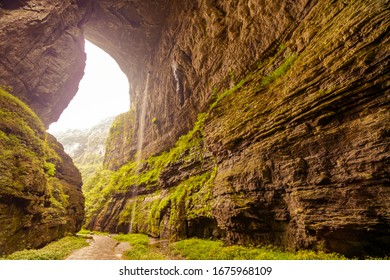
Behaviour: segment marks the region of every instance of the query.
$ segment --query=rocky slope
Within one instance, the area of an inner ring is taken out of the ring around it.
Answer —
[[[68,62],[79,61],[81,32],[91,41],[104,49],[116,59],[132,85],[131,98],[134,109],[118,118],[111,132],[105,159],[105,170],[95,176],[85,188],[88,194],[86,204],[88,228],[111,231],[140,231],[159,237],[177,239],[191,236],[223,238],[227,243],[260,244],[276,244],[289,249],[316,248],[343,253],[349,256],[388,255],[390,251],[389,131],[389,80],[386,74],[389,67],[388,46],[389,13],[387,0],[328,1],[318,0],[278,1],[178,1],[124,1],[114,0],[50,2],[47,19],[35,8],[48,1],[31,0],[18,7],[6,7],[0,19],[1,26],[13,26],[0,30],[0,53],[8,53],[10,46],[19,46],[7,57],[1,57],[1,83],[13,86],[47,124],[53,121],[75,91],[75,83],[80,77],[82,65]],[[54,45],[52,35],[73,40],[55,40],[68,50],[55,55],[41,51]],[[46,86],[25,90],[21,84],[36,80]],[[42,75],[41,66],[32,71],[39,61],[46,61],[48,75]],[[55,22],[62,27],[35,34],[29,29],[45,30]],[[50,16],[59,12],[66,17]],[[53,88],[49,92],[40,88]]]
[[[1,223],[0,232],[0,255],[7,254],[17,250],[40,247],[69,233],[77,232],[81,227],[84,216],[84,200],[81,190],[81,177],[79,172],[73,165],[71,158],[65,154],[62,147],[54,138],[46,133],[43,125],[36,115],[24,104],[16,98],[0,88],[0,114],[1,118],[0,127],[0,219]]]

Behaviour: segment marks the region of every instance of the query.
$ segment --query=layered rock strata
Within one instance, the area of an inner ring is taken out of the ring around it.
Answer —
[[[112,231],[136,230],[158,236],[176,238],[213,236],[223,238],[230,243],[253,244],[274,244],[291,249],[308,248],[335,251],[349,256],[386,255],[389,251],[389,164],[388,115],[389,95],[387,74],[388,62],[387,12],[384,1],[357,1],[353,3],[317,1],[301,1],[281,4],[269,3],[258,4],[239,1],[223,5],[200,1],[197,6],[182,4],[180,12],[173,7],[162,33],[154,67],[144,94],[148,94],[145,124],[143,154],[154,153],[171,146],[168,142],[187,127],[201,110],[208,112],[201,135],[206,147],[202,153],[212,154],[211,160],[200,160],[189,146],[178,159],[161,166],[153,164],[154,156],[137,168],[128,164],[111,175],[121,187],[110,189],[100,209],[93,212],[90,228]],[[115,170],[134,157],[138,137],[133,136],[133,144],[124,144],[126,148],[133,147],[133,155],[115,157],[115,152],[106,154]],[[143,183],[125,179],[134,175],[142,179],[154,170],[158,175]],[[206,179],[198,185],[204,173]],[[172,24],[181,18],[180,25]],[[210,198],[210,179],[213,185]],[[132,127],[138,126],[137,118]],[[210,175],[217,168],[215,177]],[[137,108],[144,107],[138,101]]]

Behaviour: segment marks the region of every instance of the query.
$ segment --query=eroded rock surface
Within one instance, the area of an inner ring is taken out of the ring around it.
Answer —
[[[28,1],[1,1],[0,12],[0,74],[0,85],[12,86],[16,95],[33,109],[47,126],[57,120],[77,91],[79,82],[83,76],[85,63],[84,40],[81,27],[86,15],[85,5],[90,1],[59,1],[32,0]]]
[[[389,99],[386,71],[388,65],[386,9],[385,1],[362,1],[329,3],[325,1],[295,1],[279,3],[271,2],[237,1],[221,4],[199,1],[172,5],[161,35],[154,62],[156,66],[151,67],[146,91],[135,91],[136,95],[147,94],[143,156],[172,146],[171,141],[188,129],[199,111],[208,111],[202,133],[206,149],[204,153],[212,153],[214,159],[199,161],[193,148],[188,146],[179,159],[160,168],[150,159],[148,163],[124,173],[139,172],[141,179],[155,169],[159,176],[145,184],[130,180],[119,179],[118,184],[126,185],[115,190],[92,219],[89,227],[112,231],[128,231],[133,220],[136,230],[158,236],[175,238],[215,236],[232,243],[253,244],[276,244],[290,249],[319,248],[353,256],[388,254],[390,246],[389,236],[389,142],[388,137],[389,117],[388,111]],[[106,156],[120,166],[134,157],[139,137],[132,136],[132,144],[121,142]],[[197,185],[203,174],[210,174],[213,168],[219,169],[213,181],[212,198],[204,180],[201,187]],[[120,178],[129,164],[115,173],[112,178]],[[139,113],[133,127],[139,124]],[[116,152],[127,150],[127,156]],[[142,106],[138,96],[137,109]]]

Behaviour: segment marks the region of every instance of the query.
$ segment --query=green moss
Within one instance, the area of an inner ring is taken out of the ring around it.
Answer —
[[[56,212],[64,215],[65,208],[68,206],[68,198],[64,193],[62,185],[59,179],[55,177],[56,164],[60,163],[61,159],[52,146],[53,144],[48,141],[44,126],[36,115],[29,107],[16,97],[6,92],[4,88],[0,87],[0,164],[0,177],[1,193],[17,197],[23,197],[30,196],[36,192],[43,193],[48,196],[50,203],[46,208],[51,208],[49,212]]]
[[[51,243],[44,247],[40,249],[34,250],[27,250],[19,251],[5,257],[4,259],[9,260],[60,260],[64,259],[74,251],[83,247],[88,246],[88,244],[84,238],[72,237],[66,237]]]
[[[238,82],[235,86],[229,89],[224,90],[222,93],[218,94],[216,99],[211,105],[209,109],[209,111],[210,111],[216,107],[220,101],[236,92],[240,89],[252,78],[251,74],[250,74]]]
[[[225,246],[222,241],[205,240],[193,238],[191,239],[184,240],[171,244],[171,250],[176,254],[188,260],[342,260],[346,258],[341,255],[333,253],[326,253],[319,251],[318,252],[305,250],[294,252],[283,251],[274,247],[248,247],[233,245],[235,246]]]
[[[268,85],[285,74],[290,69],[297,58],[297,56],[298,55],[294,54],[285,59],[285,60],[278,68],[273,71],[268,75],[261,80],[261,86],[266,86]]]
[[[52,176],[52,178],[55,174],[56,168],[55,164],[49,162],[45,162],[44,165],[44,169],[47,175]]]
[[[164,215],[169,215],[169,223],[173,235],[173,239],[180,235],[180,228],[186,220],[190,220],[199,217],[212,217],[212,210],[210,202],[212,197],[212,189],[217,170],[216,168],[211,172],[206,172],[199,175],[193,176],[182,182],[177,187],[172,187],[167,195],[160,199],[156,199],[151,205],[148,220],[149,232],[156,235],[159,235],[162,219]]]
[[[4,87],[0,86],[0,106],[3,117],[6,116],[8,117],[8,123],[2,121],[2,125],[7,125],[12,126],[13,130],[19,132],[23,132],[24,129],[32,130],[39,136],[45,136],[45,127],[35,113],[24,103],[16,97],[7,92]],[[14,124],[24,124],[20,127],[14,126]],[[11,122],[13,117],[14,122]]]
[[[162,260],[167,258],[150,245],[149,239],[147,235],[141,234],[120,234],[114,237],[115,239],[121,242],[127,242],[131,245],[131,249],[125,252],[124,255],[126,259],[135,260]]]

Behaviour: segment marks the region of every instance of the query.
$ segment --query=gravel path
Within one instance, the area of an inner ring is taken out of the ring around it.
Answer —
[[[66,260],[117,260],[121,259],[123,254],[126,250],[130,249],[130,245],[126,242],[119,242],[108,236],[97,235],[93,235],[90,241],[90,245],[74,252]]]

